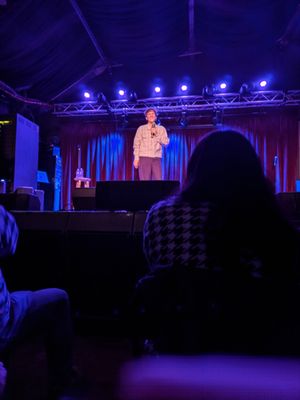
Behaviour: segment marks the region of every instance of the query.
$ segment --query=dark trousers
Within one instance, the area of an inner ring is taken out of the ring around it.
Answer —
[[[71,377],[72,361],[72,329],[70,309],[68,296],[66,292],[60,289],[50,288],[27,293],[29,298],[27,311],[14,338],[8,345],[8,354],[13,350],[17,349],[18,344],[31,342],[36,338],[42,338],[44,343],[47,356],[48,370],[49,387],[54,390],[59,390],[66,385]]]
[[[162,180],[162,166],[161,162],[162,162],[161,158],[157,157],[153,158],[154,157],[140,157],[139,160],[139,169],[138,167],[139,175],[139,179],[142,180]]]

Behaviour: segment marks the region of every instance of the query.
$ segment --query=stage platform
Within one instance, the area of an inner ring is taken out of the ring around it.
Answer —
[[[129,234],[141,233],[147,215],[147,211],[128,212],[124,211],[84,210],[78,211],[61,211],[57,212],[49,211],[26,211],[12,210],[11,212],[15,217],[20,230],[33,231],[31,230],[68,232],[69,231],[112,232],[126,232]]]

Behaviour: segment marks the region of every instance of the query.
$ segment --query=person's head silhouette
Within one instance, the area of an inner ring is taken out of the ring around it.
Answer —
[[[269,183],[265,177],[263,171],[260,161],[254,149],[251,144],[243,135],[236,131],[228,129],[226,130],[214,131],[205,136],[198,144],[194,150],[188,164],[186,181],[185,181],[182,193],[182,197],[186,200],[193,202],[200,200],[205,200],[220,204],[232,202],[236,204],[243,200],[247,203],[256,198],[269,198],[272,193]]]

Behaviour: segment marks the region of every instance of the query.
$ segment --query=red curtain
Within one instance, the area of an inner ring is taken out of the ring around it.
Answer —
[[[137,179],[136,172],[133,167],[133,140],[136,128],[121,130],[112,125],[95,122],[90,122],[79,119],[62,122],[60,129],[60,134],[63,165],[62,204],[62,209],[72,209],[72,191],[75,186],[74,178],[76,173],[78,155],[77,146],[81,146],[81,162],[85,176],[91,178],[91,186],[95,186],[98,180],[130,180]],[[297,110],[293,109],[282,108],[251,112],[241,112],[237,115],[225,115],[223,119],[223,125],[217,128],[223,129],[229,127],[237,129],[249,139],[260,157],[266,175],[273,183],[277,192],[286,191],[295,191],[295,183],[297,176],[298,139],[298,121]],[[187,162],[195,146],[202,136],[217,127],[208,126],[189,128],[169,127],[165,123],[170,139],[170,144],[165,151],[163,162],[163,178],[183,181],[186,171]]]

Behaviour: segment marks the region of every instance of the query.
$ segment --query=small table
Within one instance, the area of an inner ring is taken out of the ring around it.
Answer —
[[[83,186],[85,188],[89,188],[90,186],[90,184],[91,178],[83,177],[75,177],[74,179],[76,183],[76,188],[81,188]]]

